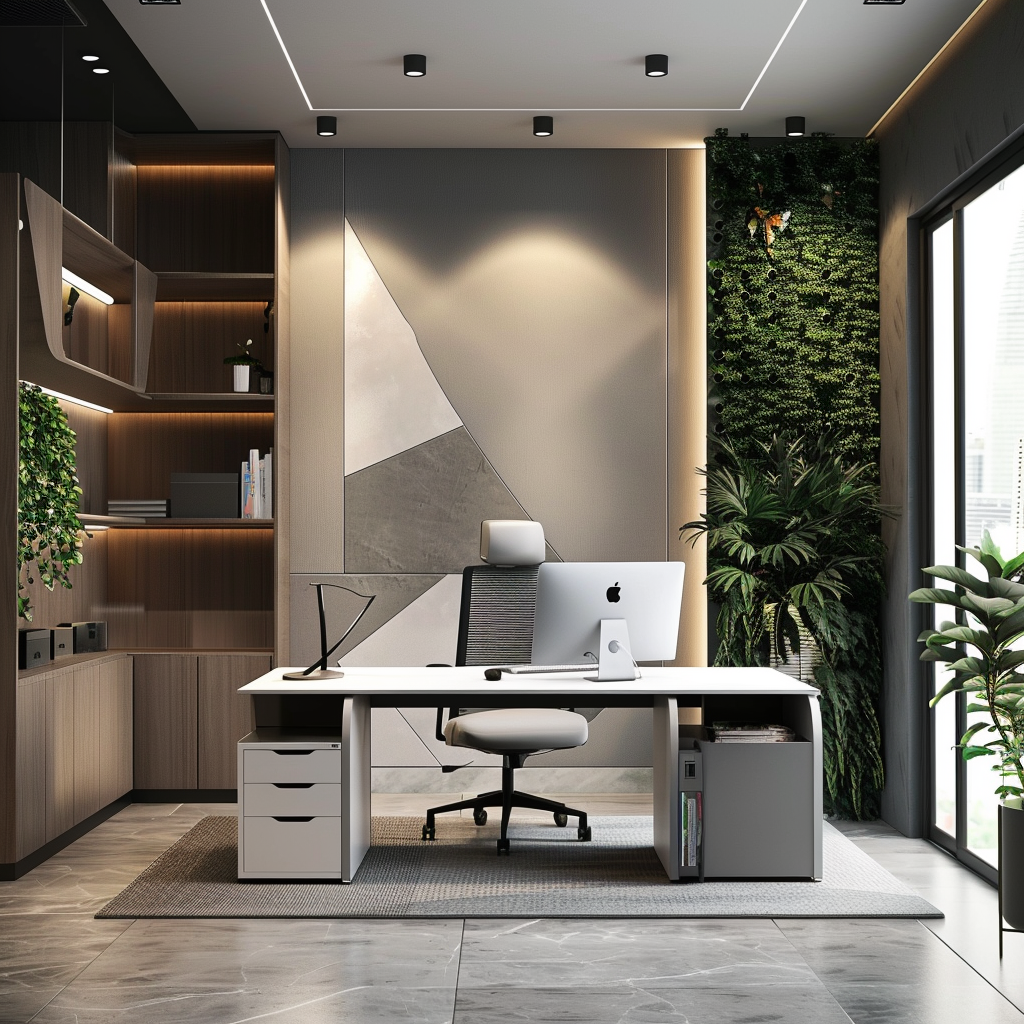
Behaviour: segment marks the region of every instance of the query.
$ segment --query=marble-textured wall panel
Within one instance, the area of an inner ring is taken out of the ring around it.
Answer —
[[[451,574],[442,578],[349,651],[341,660],[341,664],[364,666],[422,666],[432,664],[455,664],[461,599],[461,574]]]
[[[990,0],[885,119],[875,133],[880,145],[881,479],[883,501],[899,510],[899,518],[885,524],[888,596],[883,613],[885,676],[882,713],[887,778],[882,807],[883,818],[909,836],[921,835],[926,815],[926,695],[919,666],[918,620],[905,597],[924,582],[919,570],[925,556],[919,549],[918,537],[928,515],[918,484],[922,451],[917,415],[917,362],[922,342],[919,309],[916,217],[938,202],[960,178],[982,165],[993,150],[1024,132],[1024,78],[1019,74],[1024,56],[1024,7],[1009,0]]]
[[[362,594],[375,594],[376,599],[359,624],[334,657],[342,657],[443,578],[440,574],[405,575],[293,574],[290,579],[291,596],[290,643],[292,664],[306,666],[318,657],[320,652],[319,623],[315,588],[309,584],[320,582],[338,584]],[[366,602],[350,594],[328,587],[324,592],[329,647],[338,639]]]
[[[502,481],[467,430],[464,426],[345,478],[345,567],[349,573],[452,573],[479,562],[480,522],[485,519],[521,519],[530,517]]]
[[[666,557],[666,175],[664,150],[422,150],[347,150],[345,212],[379,274],[414,331],[430,367],[469,432],[529,515],[543,523],[552,546],[568,559],[662,559]]]
[[[349,223],[345,227],[345,474],[351,474],[463,425],[424,359],[412,328],[395,303]]]

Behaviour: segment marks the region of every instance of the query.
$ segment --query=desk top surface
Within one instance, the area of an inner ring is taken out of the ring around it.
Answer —
[[[482,666],[447,668],[354,667],[344,666],[344,678],[316,681],[283,680],[282,674],[302,669],[278,668],[241,687],[239,693],[278,695],[412,696],[428,694],[479,694],[515,696],[556,694],[585,696],[618,695],[674,696],[679,694],[764,695],[792,695],[817,696],[818,691],[812,686],[769,668],[714,667],[710,668],[643,667],[639,679],[623,682],[598,682],[586,679],[582,673],[503,675],[499,682],[484,679]]]

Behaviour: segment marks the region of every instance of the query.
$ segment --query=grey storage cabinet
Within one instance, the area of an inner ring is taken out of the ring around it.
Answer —
[[[698,745],[702,755],[704,806],[703,852],[705,877],[728,878],[751,877],[815,877],[814,853],[814,797],[813,747],[810,742],[750,743],[715,743],[702,741]]]

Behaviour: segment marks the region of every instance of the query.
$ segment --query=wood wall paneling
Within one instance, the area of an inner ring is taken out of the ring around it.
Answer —
[[[132,661],[128,657],[103,663],[98,667],[100,707],[99,726],[99,784],[100,806],[106,806],[132,789]]]
[[[147,390],[154,393],[216,393],[231,392],[233,388],[232,366],[223,363],[225,357],[237,354],[248,338],[253,340],[253,352],[269,370],[273,370],[273,337],[264,333],[264,302],[157,302],[155,311]]]
[[[77,474],[82,492],[79,505],[81,511],[96,514],[107,514],[107,414],[62,400],[59,404],[67,416],[69,425],[76,435],[75,449]]]
[[[250,448],[257,448],[264,454],[273,444],[273,413],[116,413],[109,417],[108,476],[108,497],[115,499],[152,499],[169,498],[171,472],[239,472],[242,461],[247,461]]]
[[[74,809],[76,822],[83,820],[100,809],[100,668],[94,664],[86,664],[73,667],[74,707]]]
[[[60,120],[42,121],[0,122],[0,173],[15,172],[33,181],[51,195],[59,197],[61,189],[61,159],[62,141]]]
[[[44,844],[46,833],[45,808],[46,776],[45,680],[37,678],[19,681],[17,688],[17,761],[16,766],[17,788],[17,833],[16,856],[19,860]]]
[[[109,640],[112,647],[147,648],[267,649],[273,647],[273,538],[270,530],[161,530],[109,530],[110,575],[108,613]]]
[[[19,236],[20,184],[18,174],[0,174],[0,396],[8,396],[0,402],[0,542],[6,551],[14,553],[17,542],[18,417]],[[16,859],[16,799],[17,641],[15,628],[0,632],[0,862],[11,863]],[[0,590],[0,607],[7,603],[8,611],[0,616],[13,623],[17,616],[15,579],[10,579]],[[8,564],[14,566],[13,556]]]
[[[137,227],[137,257],[142,263],[153,271],[268,272],[274,269],[274,222],[275,200],[273,165],[207,166],[146,165],[137,167],[138,212]]]
[[[134,658],[134,789],[193,789],[197,787],[197,659],[195,655],[175,654],[164,655],[136,654]]]
[[[238,693],[238,688],[270,670],[272,659],[270,655],[200,655],[198,662],[198,704],[199,710],[198,771],[199,789],[233,789],[237,787],[237,742],[256,727],[252,698]]]
[[[64,121],[63,177],[62,205],[106,237],[112,238],[112,213],[110,169],[113,157],[113,125],[109,122],[86,122]]]
[[[108,532],[96,532],[85,538],[83,550],[83,564],[72,567],[69,574],[72,585],[70,590],[57,586],[50,592],[40,583],[31,566],[23,570],[23,579],[33,578],[35,582],[28,587],[33,607],[33,626],[44,628],[63,622],[102,620],[106,618],[107,600],[107,570]],[[16,605],[10,612],[18,627],[27,625],[23,619],[16,619]]]
[[[56,671],[47,675],[45,681],[46,766],[45,777],[45,804],[46,818],[45,839],[47,843],[76,824],[74,796],[74,671],[70,666],[63,671]]]
[[[115,129],[111,171],[113,226],[112,240],[117,247],[127,254],[134,257],[136,253],[136,236],[137,171],[129,153],[125,134]]]

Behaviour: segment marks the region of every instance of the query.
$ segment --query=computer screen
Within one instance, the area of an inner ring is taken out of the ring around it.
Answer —
[[[540,565],[534,623],[532,663],[536,665],[578,664],[588,661],[587,652],[598,654],[601,619],[623,619],[627,622],[630,653],[635,661],[674,660],[676,653],[685,565],[681,562],[549,562]]]

